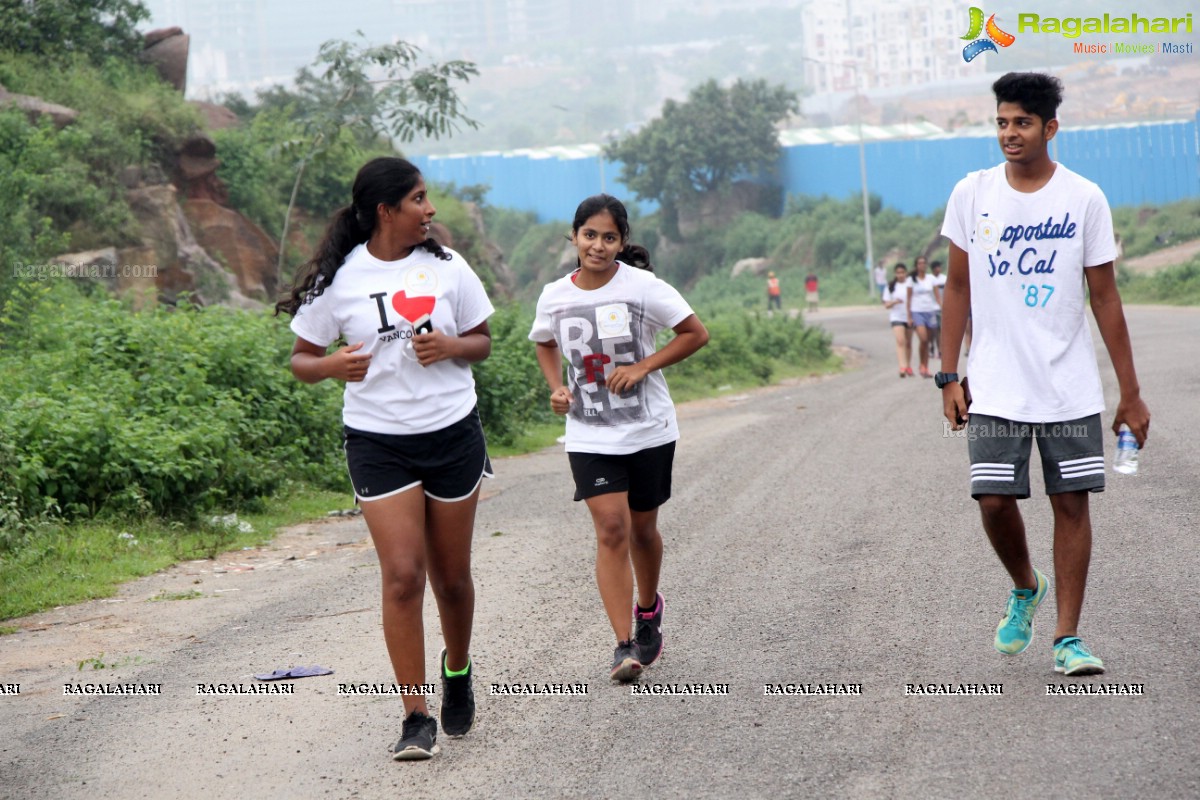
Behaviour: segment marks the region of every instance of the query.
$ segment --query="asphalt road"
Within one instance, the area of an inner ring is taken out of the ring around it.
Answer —
[[[337,695],[338,683],[391,683],[377,615],[378,570],[359,520],[314,527],[295,542],[246,556],[259,570],[213,574],[210,566],[189,565],[126,588],[121,604],[52,611],[0,642],[0,684],[21,683],[21,695],[0,694],[0,796],[8,798],[213,798],[768,797],[923,798],[1035,796],[1177,798],[1200,796],[1200,691],[1197,612],[1200,433],[1195,422],[1200,385],[1200,309],[1128,309],[1143,392],[1154,417],[1139,476],[1109,475],[1108,491],[1093,498],[1094,558],[1081,631],[1110,669],[1104,676],[1066,681],[1052,672],[1053,601],[1041,610],[1035,642],[1021,657],[1002,657],[990,645],[1010,585],[988,546],[969,495],[965,439],[946,435],[933,381],[896,378],[885,313],[877,309],[827,310],[812,317],[866,357],[846,374],[683,408],[673,498],[663,510],[666,653],[641,684],[728,684],[724,696],[633,695],[606,680],[612,641],[592,579],[594,541],[585,507],[571,502],[567,459],[557,450],[501,461],[480,510],[475,546],[477,723],[467,738],[441,741],[442,754],[428,763],[393,763],[386,750],[399,734],[402,713],[397,699]],[[294,695],[199,697],[196,684],[251,683],[250,674],[294,663],[331,666],[337,674],[294,681]],[[1034,497],[1023,503],[1035,565],[1052,574],[1049,510],[1034,466]],[[64,682],[163,684],[161,696],[64,697]],[[490,683],[586,683],[587,695],[540,697],[490,695]],[[765,696],[764,684],[861,685],[860,696]],[[1046,687],[1068,683],[1143,687],[1142,696],[1048,696]],[[906,695],[906,684],[1000,684],[1000,695]],[[157,589],[194,586],[205,596],[177,603],[135,603]],[[427,597],[427,661],[432,671],[439,645],[432,597]],[[99,649],[110,669],[79,671],[75,662]],[[1115,406],[1116,384],[1102,357],[1108,407]]]

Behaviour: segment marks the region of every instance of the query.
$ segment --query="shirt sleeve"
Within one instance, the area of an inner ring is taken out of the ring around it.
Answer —
[[[556,339],[554,332],[552,319],[548,311],[547,295],[551,292],[553,284],[544,287],[538,300],[536,308],[534,321],[528,337],[531,341],[542,343],[551,341]]]
[[[1116,259],[1117,255],[1111,212],[1106,198],[1099,186],[1093,186],[1093,190],[1090,194],[1084,228],[1084,267],[1100,266]]]
[[[327,286],[326,293],[313,298],[310,303],[302,304],[290,324],[291,330],[299,337],[318,346],[327,347],[337,339],[341,332],[340,326],[332,313],[332,302],[329,297]]]
[[[970,195],[972,190],[971,175],[957,182],[948,202],[941,233],[962,250],[968,251],[968,223],[966,217],[970,203]]]
[[[464,259],[457,257],[461,268],[461,275],[455,313],[455,321],[460,335],[482,324],[494,313],[494,308],[479,277]]]
[[[695,312],[675,288],[656,276],[652,276],[645,289],[645,312],[650,323],[660,329],[673,328]]]

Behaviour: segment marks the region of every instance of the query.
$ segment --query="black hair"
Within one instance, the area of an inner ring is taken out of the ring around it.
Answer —
[[[889,289],[890,293],[895,291],[895,286],[897,282],[895,278],[895,268],[904,268],[907,273],[907,267],[903,262],[898,262],[892,267],[893,278],[888,284]]]
[[[930,262],[928,266],[930,271],[934,270],[935,268],[939,268],[942,266],[942,262],[939,260],[935,260]]]
[[[630,243],[630,228],[626,207],[616,198],[607,194],[597,194],[587,198],[578,205],[572,224],[572,231],[575,235],[587,220],[599,213],[607,211],[613,219],[621,238],[623,246],[616,259],[631,266],[653,272],[648,251],[642,246]]]
[[[1028,113],[1036,115],[1042,119],[1043,124],[1056,118],[1057,108],[1062,103],[1063,86],[1059,78],[1041,73],[1022,73],[1010,72],[997,79],[992,87],[998,105],[1006,102],[1015,103]]]
[[[380,157],[367,162],[357,173],[352,188],[352,202],[335,213],[313,257],[298,269],[294,286],[275,304],[275,315],[284,312],[294,316],[301,306],[320,296],[331,283],[350,252],[358,245],[369,240],[377,225],[378,205],[397,206],[413,189],[422,175],[417,167],[407,160],[396,157]],[[452,257],[432,238],[427,238],[420,246],[443,261]]]

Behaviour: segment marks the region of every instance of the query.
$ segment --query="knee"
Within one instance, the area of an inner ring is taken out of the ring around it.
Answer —
[[[595,518],[595,526],[597,534],[598,545],[603,548],[611,550],[621,550],[628,547],[630,536],[630,525],[626,519],[618,515],[610,515],[602,517]]]
[[[439,599],[444,602],[454,604],[473,598],[474,594],[473,580],[469,571],[449,575],[442,575],[431,572],[429,576],[431,586]]]
[[[980,511],[985,523],[999,522],[1005,519],[1011,512],[1015,506],[1016,502],[1012,497],[1000,495],[983,495],[978,500]]]
[[[382,582],[384,603],[403,604],[422,601],[426,579],[425,570],[418,564],[407,563],[387,565],[383,569],[383,577]]]
[[[1088,497],[1086,492],[1072,492],[1056,496],[1053,504],[1057,522],[1063,522],[1073,525],[1083,524],[1089,520],[1089,512]]]

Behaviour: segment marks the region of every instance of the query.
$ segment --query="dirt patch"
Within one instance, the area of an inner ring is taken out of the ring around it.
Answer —
[[[1186,263],[1200,255],[1200,238],[1168,247],[1138,258],[1129,259],[1123,262],[1124,266],[1133,271],[1140,273],[1148,274],[1174,266]]]
[[[139,653],[149,645],[169,641],[195,640],[197,616],[220,618],[235,616],[244,604],[237,601],[248,595],[269,592],[276,581],[287,580],[297,571],[312,568],[316,563],[367,551],[373,547],[360,516],[326,518],[285,528],[267,545],[219,554],[216,558],[184,561],[154,574],[124,584],[113,597],[53,609],[5,622],[19,628],[19,632],[0,638],[0,674],[11,679],[38,670],[83,664],[84,671],[138,664]]]

